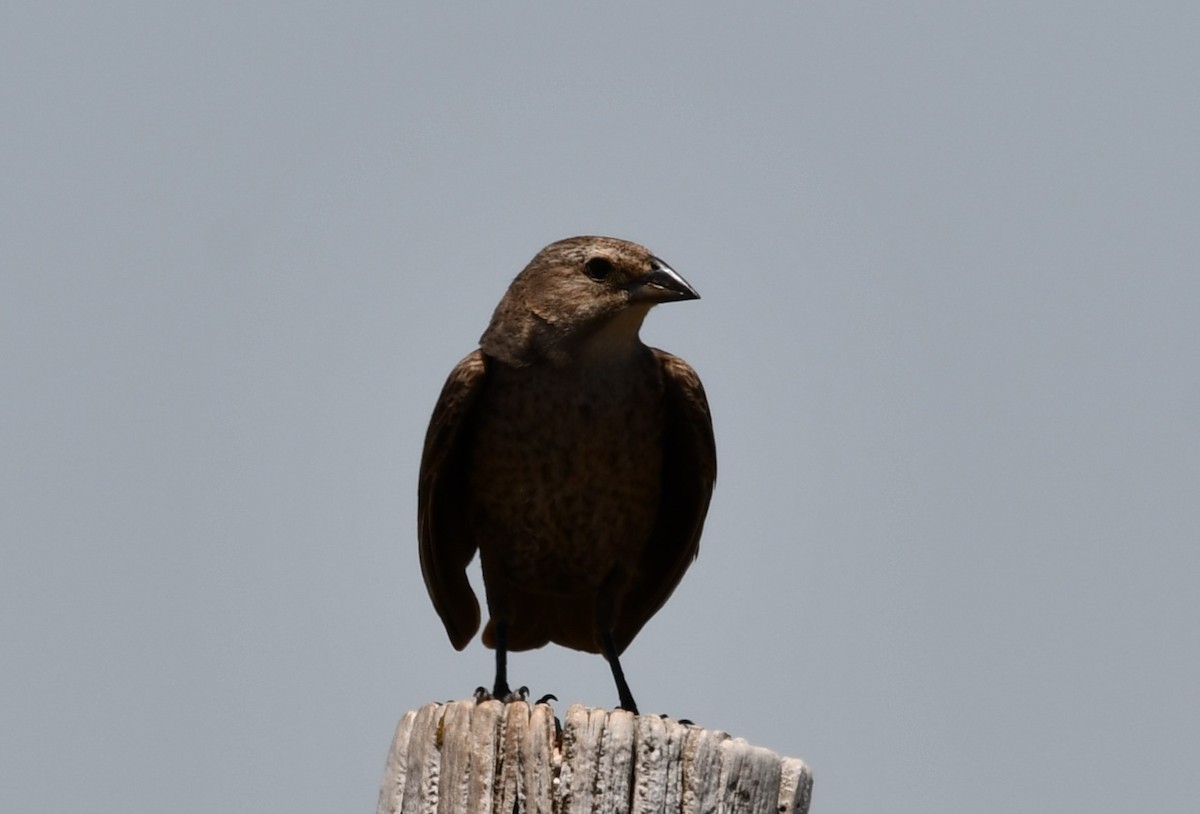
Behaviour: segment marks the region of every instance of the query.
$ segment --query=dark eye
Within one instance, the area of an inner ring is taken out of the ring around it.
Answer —
[[[585,262],[585,273],[592,279],[596,281],[603,281],[609,277],[614,271],[614,266],[608,259],[601,257],[594,257]]]

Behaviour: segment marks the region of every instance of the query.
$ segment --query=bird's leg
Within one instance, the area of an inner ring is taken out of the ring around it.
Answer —
[[[611,633],[607,631],[602,634],[603,653],[610,666],[618,691],[620,703],[618,708],[638,715],[638,709],[625,678],[623,671],[619,663],[617,650],[614,644]]]
[[[511,695],[507,680],[506,660],[507,656],[507,625],[505,621],[495,620],[495,634],[496,670],[492,697],[505,702]]]

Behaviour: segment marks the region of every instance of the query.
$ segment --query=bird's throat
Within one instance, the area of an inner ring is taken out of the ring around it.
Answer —
[[[648,303],[638,303],[624,309],[616,315],[603,323],[582,341],[578,354],[578,361],[590,364],[608,364],[628,360],[641,346],[639,335],[641,325],[652,304]]]

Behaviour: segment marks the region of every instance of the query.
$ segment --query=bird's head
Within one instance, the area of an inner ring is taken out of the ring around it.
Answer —
[[[540,251],[509,286],[480,342],[484,353],[519,367],[543,358],[557,365],[588,356],[614,356],[636,348],[641,323],[649,309],[657,303],[696,299],[700,296],[682,277],[643,246],[616,238],[588,236],[559,240]]]

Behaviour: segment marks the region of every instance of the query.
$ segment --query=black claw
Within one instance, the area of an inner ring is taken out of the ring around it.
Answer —
[[[558,701],[558,698],[554,695],[549,693],[544,695],[535,702],[535,705],[547,704],[551,701]]]
[[[502,692],[495,690],[489,692],[483,687],[478,687],[474,694],[477,703],[492,700],[498,700],[505,704],[520,701],[526,701],[529,691],[527,687],[522,686],[514,692],[506,689]]]

